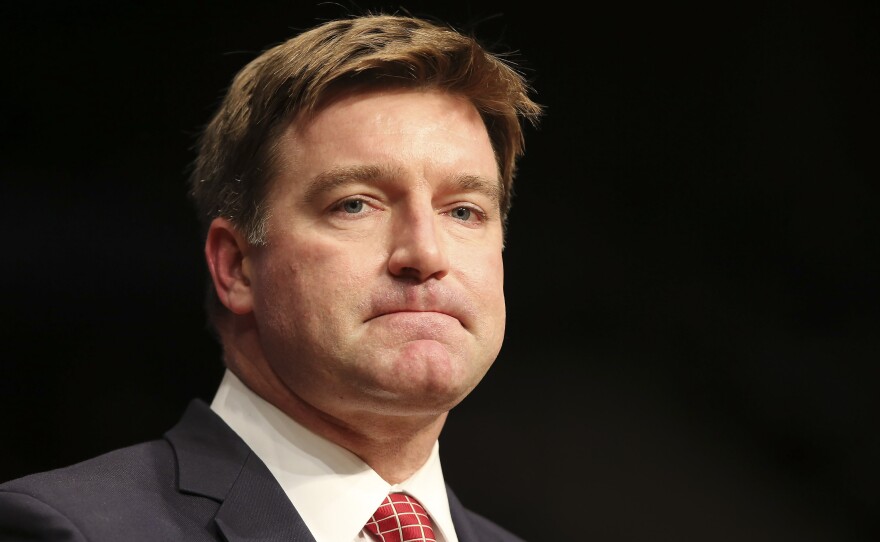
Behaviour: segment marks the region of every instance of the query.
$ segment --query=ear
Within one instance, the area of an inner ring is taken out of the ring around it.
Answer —
[[[205,255],[216,293],[221,302],[232,312],[240,315],[250,313],[253,307],[253,295],[251,286],[250,265],[248,254],[250,247],[243,235],[225,218],[215,218],[210,225],[205,242]]]

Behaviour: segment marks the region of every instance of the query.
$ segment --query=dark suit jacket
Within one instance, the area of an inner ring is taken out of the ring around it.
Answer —
[[[94,542],[223,541],[231,542],[258,541],[315,542],[303,521],[265,465],[233,431],[202,401],[194,399],[178,424],[165,434],[164,438],[115,451],[69,467],[29,476],[0,485],[0,541],[90,541]],[[523,542],[519,538],[464,507],[447,487],[452,518],[460,542]]]

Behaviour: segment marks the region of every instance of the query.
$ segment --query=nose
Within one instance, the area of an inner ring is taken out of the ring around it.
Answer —
[[[424,282],[431,278],[438,279],[442,278],[449,272],[449,261],[447,252],[438,230],[437,215],[431,208],[424,211],[408,213],[404,216],[400,216],[392,223],[392,246],[388,264],[390,273],[395,276],[419,282]]]

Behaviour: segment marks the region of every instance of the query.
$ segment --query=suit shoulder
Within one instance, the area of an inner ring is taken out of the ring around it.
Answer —
[[[73,498],[80,498],[91,490],[110,491],[114,488],[149,487],[149,479],[156,479],[157,474],[173,473],[175,468],[174,454],[169,443],[163,440],[154,440],[115,450],[68,466],[29,475],[0,484],[0,491],[24,493],[39,498],[43,493],[56,499],[68,495]]]
[[[73,520],[57,510],[51,505],[28,494],[14,491],[0,490],[0,538],[5,542],[17,542],[47,540],[78,542],[87,540]]]
[[[211,521],[219,505],[215,500],[181,492],[178,488],[177,461],[171,444],[165,440],[156,440],[113,451],[76,464],[19,478],[0,485],[0,540],[22,540],[117,541],[121,532],[127,532],[126,540],[134,541],[149,540],[217,540]]]
[[[89,523],[109,522],[143,506],[147,502],[160,500],[163,492],[174,487],[174,459],[172,449],[166,441],[156,440],[116,450],[69,466],[29,475],[0,484],[0,534],[3,540],[85,540],[89,529],[81,530]]]
[[[460,531],[460,538],[471,540],[478,540],[482,542],[525,542],[524,540],[480,514],[464,506],[448,483],[446,487],[450,508],[450,512],[457,531]]]
[[[27,496],[71,517],[86,509],[93,510],[102,509],[108,512],[152,500],[161,499],[163,494],[175,490],[175,462],[173,450],[167,441],[155,440],[112,451],[75,464],[56,469],[29,475],[0,484],[0,493],[8,504],[15,494]]]
[[[526,542],[521,538],[481,515],[470,510],[466,511],[474,527],[479,533],[481,542]]]

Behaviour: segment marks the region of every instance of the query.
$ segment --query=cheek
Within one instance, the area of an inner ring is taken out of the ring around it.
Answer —
[[[474,273],[478,280],[486,285],[487,288],[493,291],[503,292],[504,270],[503,260],[500,252],[491,252],[484,255],[475,265]]]
[[[366,243],[352,245],[348,244],[329,243],[327,244],[317,244],[299,252],[300,256],[290,262],[288,273],[297,281],[294,286],[303,297],[312,298],[315,303],[333,304],[349,298],[356,293],[362,293],[376,274],[377,265],[375,261],[377,252],[370,249]]]
[[[494,319],[496,339],[500,342],[502,335],[503,337],[506,321],[506,306],[504,290],[504,271],[503,260],[500,253],[486,259],[484,270],[485,270],[485,279],[490,289],[487,294],[490,298],[485,301],[492,307]]]
[[[314,240],[306,243],[294,243],[273,247],[277,254],[283,255],[263,265],[263,301],[269,316],[289,320],[291,325],[311,327],[325,325],[327,321],[336,317],[341,310],[357,302],[364,292],[375,267],[375,251],[369,251],[363,246],[341,246],[337,243],[320,242]]]
[[[500,253],[485,253],[478,257],[472,251],[467,267],[463,268],[462,279],[465,288],[472,296],[476,304],[476,308],[482,311],[486,317],[503,319],[505,310],[504,287],[504,270],[503,261]]]

